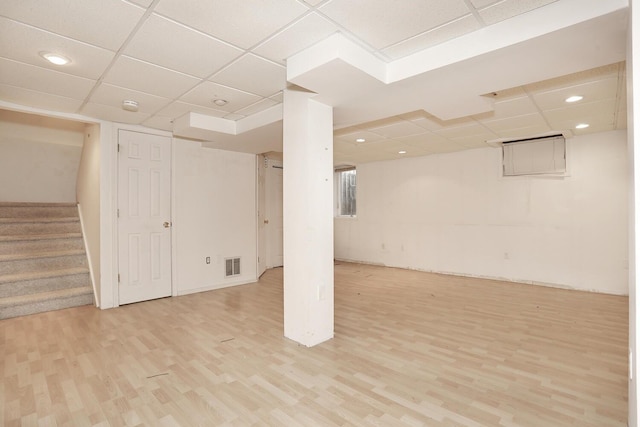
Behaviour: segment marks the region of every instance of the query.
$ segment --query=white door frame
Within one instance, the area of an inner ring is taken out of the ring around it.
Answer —
[[[267,168],[265,176],[265,192],[266,196],[265,205],[265,220],[269,222],[265,225],[266,245],[266,267],[270,268],[282,266],[284,262],[274,262],[273,245],[273,238],[275,222],[270,207],[272,207],[273,199],[272,195],[273,191],[273,173],[274,169],[280,169],[282,172],[283,162],[279,160],[270,160],[267,161]],[[280,206],[280,213],[283,214],[281,204]],[[281,236],[281,241],[283,245],[283,240]],[[279,201],[282,204],[282,200]]]

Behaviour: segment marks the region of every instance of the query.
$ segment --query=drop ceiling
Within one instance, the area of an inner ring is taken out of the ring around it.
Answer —
[[[317,99],[334,107],[334,157],[336,164],[358,163],[484,147],[500,140],[560,132],[568,136],[626,128],[625,47],[628,1],[585,2],[581,0],[242,0],[130,0],[5,0],[0,3],[0,108],[15,109],[26,107],[136,125],[173,132],[178,136],[200,139],[209,147],[257,153],[281,150],[283,89],[292,84],[317,93]],[[60,67],[44,61],[42,52],[60,53],[72,61]],[[138,101],[138,112],[122,110],[123,99]],[[578,93],[584,99],[569,105],[563,99]],[[591,126],[577,131],[575,125],[585,122]],[[212,103],[216,98],[228,101],[223,106]]]

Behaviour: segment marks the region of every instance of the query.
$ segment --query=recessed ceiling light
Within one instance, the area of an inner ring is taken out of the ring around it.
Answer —
[[[398,154],[405,154],[408,152],[404,150],[400,150],[402,151],[398,151]]]
[[[227,100],[221,99],[215,99],[211,101],[218,106],[223,106],[227,104],[228,102]]]
[[[48,61],[53,64],[58,65],[65,65],[71,62],[70,59],[62,55],[52,53],[48,52],[40,52],[40,56],[41,56]]]
[[[363,138],[358,138],[357,137],[356,142],[361,143],[367,141]]]
[[[584,129],[589,127],[589,124],[583,123],[579,124],[574,127],[577,129]]]
[[[583,96],[577,95],[573,95],[575,96],[571,96],[565,99],[565,102],[570,103],[576,102],[582,100],[583,98]]]

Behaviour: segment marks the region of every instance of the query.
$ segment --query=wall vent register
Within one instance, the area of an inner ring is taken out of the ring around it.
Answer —
[[[229,277],[236,276],[240,275],[241,270],[240,267],[241,263],[239,257],[235,257],[237,258],[226,258],[225,261],[225,277]]]
[[[565,137],[561,134],[548,136],[508,141],[502,142],[503,164],[503,176],[550,175],[564,176],[567,170],[566,163],[566,144]]]

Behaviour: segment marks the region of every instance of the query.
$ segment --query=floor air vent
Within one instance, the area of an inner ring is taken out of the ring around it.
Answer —
[[[233,276],[240,275],[240,258],[238,257],[236,258],[226,258],[225,261],[225,277],[229,277]]]

